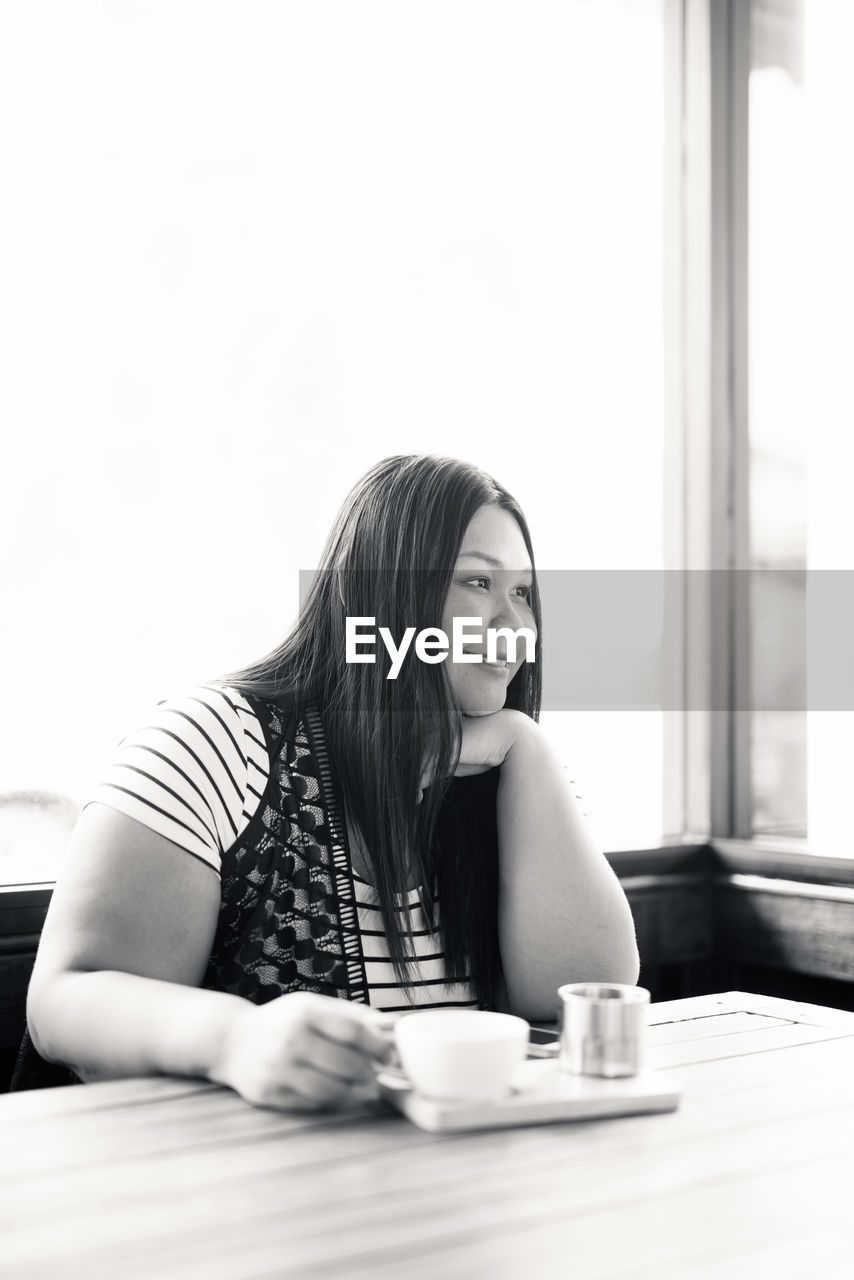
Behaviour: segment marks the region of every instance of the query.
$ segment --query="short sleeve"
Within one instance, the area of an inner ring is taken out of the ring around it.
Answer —
[[[269,759],[260,724],[249,703],[235,689],[201,686],[184,695],[160,702],[147,723],[124,739],[86,803],[101,802],[130,816],[219,871],[222,853],[241,835],[261,800],[269,771]]]

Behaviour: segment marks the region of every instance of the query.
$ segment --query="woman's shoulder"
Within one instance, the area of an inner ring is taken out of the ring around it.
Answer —
[[[216,683],[203,683],[160,699],[153,709],[154,721],[161,726],[167,724],[176,741],[184,741],[188,738],[202,747],[207,755],[211,751],[217,754],[236,755],[243,761],[265,769],[269,767],[270,723],[263,704],[231,685]]]
[[[138,717],[135,728],[120,741],[88,799],[102,802],[129,815],[218,868],[220,852],[231,844],[245,826],[263,792],[270,766],[265,739],[249,700],[230,686],[198,685],[161,699]]]
[[[156,701],[155,712],[172,711],[192,715],[220,717],[227,723],[247,723],[257,719],[257,714],[251,701],[234,686],[210,682],[197,684],[172,692]]]

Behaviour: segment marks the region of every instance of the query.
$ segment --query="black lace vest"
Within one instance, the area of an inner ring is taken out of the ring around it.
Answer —
[[[214,943],[203,986],[242,996],[259,1005],[286,992],[305,990],[367,1003],[368,998],[345,821],[333,781],[319,712],[309,708],[298,722],[286,719],[277,704],[249,697],[265,736],[270,760],[270,775],[263,799],[243,835],[222,855],[221,905]]]

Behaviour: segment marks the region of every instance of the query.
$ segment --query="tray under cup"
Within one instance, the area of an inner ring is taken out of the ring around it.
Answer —
[[[678,1081],[659,1072],[648,1070],[632,1077],[613,1079],[574,1075],[561,1071],[556,1060],[531,1059],[524,1062],[515,1077],[513,1090],[506,1096],[493,1101],[439,1100],[419,1095],[403,1075],[395,1072],[379,1073],[378,1080],[380,1097],[422,1129],[435,1132],[448,1132],[593,1119],[676,1109],[681,1096],[681,1087]]]

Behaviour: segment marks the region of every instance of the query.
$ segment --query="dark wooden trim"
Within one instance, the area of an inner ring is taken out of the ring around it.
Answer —
[[[50,884],[16,885],[0,886],[0,942],[7,951],[10,940],[23,935],[38,935],[42,929],[54,886]]]
[[[608,855],[633,907],[642,962],[642,981],[664,997],[668,970],[676,966],[681,972],[679,991],[690,992],[695,986],[713,988],[723,980],[737,987],[740,974],[762,972],[798,980],[805,977],[838,984],[854,984],[854,859],[809,854],[805,840],[715,840],[705,844],[676,846]],[[828,986],[827,1003],[848,998],[842,985],[833,993]]]
[[[710,877],[704,872],[690,871],[663,874],[659,872],[652,874],[619,876],[620,883],[627,894],[636,896],[646,891],[656,893],[664,891],[672,891],[682,888],[706,887]]]
[[[754,879],[730,877],[716,881],[714,895],[715,951],[721,960],[739,967],[753,966],[845,982],[854,982],[854,890],[840,888],[840,897],[829,897],[829,890],[812,892],[817,886]]]
[[[780,878],[805,884],[816,883],[854,886],[854,857],[834,857],[809,853],[807,841],[758,839],[749,841],[715,839],[710,846],[713,864],[717,873],[758,875],[773,879]]]
[[[0,957],[7,955],[12,955],[30,952],[34,954],[38,947],[41,932],[31,932],[25,934],[0,936]]]
[[[773,897],[779,897],[802,902],[817,901],[829,901],[854,905],[854,886],[789,880],[756,875],[736,874],[727,874],[714,876],[715,889],[742,893],[750,895],[758,893]]]
[[[37,939],[31,949],[18,953],[0,954],[0,1050],[14,1049],[20,1044],[26,1021],[26,997],[36,952]]]
[[[26,884],[14,884],[0,885],[0,909],[5,909],[18,904],[47,906],[51,898],[55,881]]]
[[[648,876],[668,877],[680,874],[708,874],[713,870],[713,857],[708,843],[704,839],[693,842],[683,842],[642,849],[610,851],[605,856],[622,882],[627,877]]]

